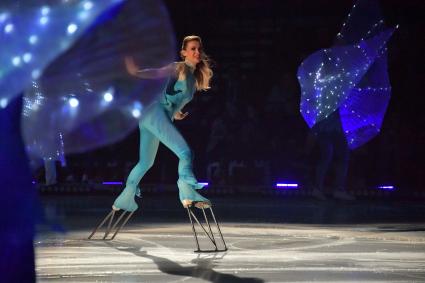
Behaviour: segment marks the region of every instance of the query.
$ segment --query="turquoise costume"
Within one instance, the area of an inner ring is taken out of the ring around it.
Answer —
[[[140,137],[140,142],[139,161],[131,171],[127,179],[125,188],[114,202],[114,207],[131,212],[137,210],[138,206],[135,200],[135,195],[139,193],[138,188],[138,184],[142,178],[154,163],[160,141],[179,157],[178,172],[179,178],[177,182],[180,200],[187,200],[210,203],[209,200],[201,196],[196,190],[200,189],[204,186],[198,183],[193,173],[192,164],[193,154],[187,143],[178,130],[173,124],[174,115],[182,109],[186,104],[192,100],[195,90],[195,78],[191,71],[189,66],[185,65],[185,80],[178,80],[170,77],[166,88],[162,93],[159,100],[145,108],[139,121]]]

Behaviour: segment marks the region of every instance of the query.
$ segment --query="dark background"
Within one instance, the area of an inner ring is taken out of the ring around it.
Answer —
[[[176,124],[195,152],[195,172],[201,181],[207,180],[215,185],[271,185],[278,181],[297,182],[306,187],[312,187],[312,175],[317,156],[317,148],[309,149],[306,145],[308,128],[299,112],[300,93],[296,75],[299,64],[314,51],[331,46],[353,4],[347,0],[289,1],[253,0],[235,1],[187,0],[183,1],[165,0],[175,30],[177,48],[184,36],[194,34],[201,36],[207,53],[213,60],[214,74],[211,91],[198,93],[185,110],[190,112],[189,116]],[[424,1],[402,1],[390,0],[381,2],[385,22],[389,26],[400,25],[388,44],[389,75],[392,87],[392,96],[380,135],[351,154],[347,187],[351,190],[369,188],[389,183],[405,191],[425,191],[423,172],[424,144],[423,85],[425,81],[424,61],[425,39]],[[138,159],[139,134],[137,130],[121,142],[88,153],[68,156],[68,166],[59,170],[59,182],[79,181],[84,174],[92,182],[113,181],[123,181]],[[146,183],[175,183],[177,176],[177,159],[166,147],[160,146],[155,165],[142,181]],[[236,164],[243,165],[229,173],[229,166]],[[209,165],[213,170],[207,175]],[[37,178],[42,181],[42,171]]]

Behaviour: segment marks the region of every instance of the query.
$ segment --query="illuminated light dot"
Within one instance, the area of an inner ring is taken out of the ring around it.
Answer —
[[[0,107],[2,108],[6,108],[7,104],[8,106],[8,102],[7,98],[3,98],[1,99],[0,100]]]
[[[8,17],[8,13],[4,12],[0,14],[0,23],[4,22]]]
[[[47,24],[49,19],[47,18],[49,17],[44,16],[42,17],[41,17],[39,21],[40,23],[40,24],[44,25]]]
[[[37,43],[38,41],[38,37],[35,35],[31,35],[28,39],[29,43],[33,45]]]
[[[142,112],[138,109],[133,109],[132,112],[133,117],[138,118],[140,117],[141,113]]]
[[[37,70],[33,70],[31,74],[31,77],[35,80],[39,78],[41,73],[40,70],[36,69]]]
[[[14,25],[12,24],[7,24],[4,28],[4,32],[7,33],[11,33],[14,29]]]
[[[43,6],[41,9],[41,14],[44,16],[46,16],[48,13],[49,15],[50,9],[48,6]]]
[[[84,3],[83,6],[85,10],[89,10],[93,7],[93,3],[90,1],[88,1]]]
[[[19,66],[21,62],[21,58],[18,56],[16,56],[12,58],[12,64],[15,66]]]
[[[25,53],[22,58],[25,63],[26,63],[30,62],[32,58],[32,54],[30,53]]]
[[[78,99],[74,98],[71,98],[70,100],[69,98],[69,102],[70,106],[74,108],[78,106],[79,104],[79,103]]]
[[[73,34],[78,28],[76,24],[72,23],[68,25],[67,30],[68,34]]]
[[[113,99],[114,98],[111,92],[108,92],[104,93],[103,97],[106,102],[111,102]]]
[[[80,20],[84,20],[88,18],[89,14],[88,11],[83,11],[79,12],[78,16]]]

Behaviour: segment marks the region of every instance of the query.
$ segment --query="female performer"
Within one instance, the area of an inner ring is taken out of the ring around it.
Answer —
[[[139,122],[140,140],[139,162],[131,171],[127,179],[125,188],[115,201],[113,207],[114,211],[121,209],[132,212],[138,208],[134,198],[138,192],[138,184],[142,178],[153,165],[160,141],[176,154],[179,159],[178,170],[179,178],[177,182],[180,199],[184,207],[195,206],[201,208],[211,206],[210,201],[199,194],[196,190],[200,189],[204,186],[197,182],[192,169],[192,152],[185,140],[173,124],[173,120],[182,120],[189,114],[181,111],[184,106],[192,99],[195,92],[201,90],[208,90],[210,86],[210,81],[213,73],[209,65],[209,60],[203,49],[201,38],[193,35],[184,37],[180,53],[183,61],[170,64],[158,69],[138,69],[132,57],[125,57],[126,70],[132,75],[146,79],[169,77],[167,86],[158,100],[144,109]]]

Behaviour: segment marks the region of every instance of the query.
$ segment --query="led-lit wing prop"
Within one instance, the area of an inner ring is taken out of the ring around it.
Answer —
[[[1,48],[0,57],[0,102],[3,109],[9,101],[31,85],[32,80],[39,78],[45,67],[59,55],[68,49],[84,32],[102,12],[120,3],[122,0],[107,0],[95,5],[90,1],[46,1],[26,1],[1,1],[0,6],[0,44]]]
[[[377,135],[381,127],[390,97],[391,89],[387,71],[387,53],[386,44],[395,29],[385,27],[376,1],[360,0],[353,8],[336,39],[334,46],[330,48],[317,51],[305,59],[301,64],[298,70],[298,77],[301,87],[301,97],[300,112],[310,128],[327,117],[335,111],[340,111],[341,122],[349,147],[354,149],[362,145]]]
[[[124,60],[125,55],[131,55],[142,68],[161,67],[174,61],[175,47],[174,37],[167,12],[161,1],[155,0],[133,0],[126,1],[103,14],[69,50],[53,62],[25,93],[23,113],[23,135],[30,155],[46,158],[60,159],[64,153],[83,152],[122,139],[137,126],[139,117],[145,105],[153,101],[164,87],[165,80],[143,80],[131,77],[125,69]],[[77,15],[89,11],[81,10]],[[93,1],[92,8],[98,3]]]

